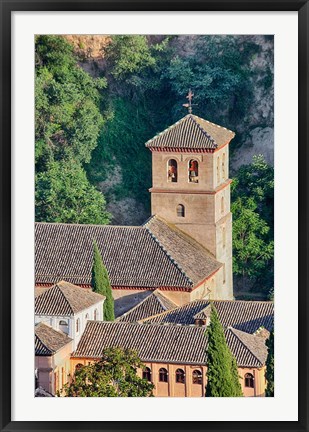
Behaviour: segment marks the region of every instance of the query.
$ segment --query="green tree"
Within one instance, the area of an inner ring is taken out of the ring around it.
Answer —
[[[63,223],[98,224],[108,224],[110,216],[106,209],[104,196],[93,186],[89,184],[86,174],[80,163],[71,160],[47,163],[47,171],[36,174],[35,212],[37,221]]]
[[[264,221],[266,222],[269,228],[268,234],[269,240],[273,240],[274,212],[274,168],[270,165],[267,164],[263,155],[255,155],[252,159],[252,163],[248,165],[244,165],[239,168],[237,175],[233,181],[233,187],[232,192],[234,197],[252,198],[257,206],[256,210]]]
[[[266,391],[265,393],[267,397],[273,397],[274,395],[274,332],[271,332],[269,337],[266,342],[267,348],[268,346],[268,354],[266,362],[266,369],[265,376],[267,383]]]
[[[244,283],[247,277],[253,280],[257,280],[263,272],[267,271],[268,265],[274,254],[274,242],[268,239],[269,227],[257,212],[257,206],[253,198],[244,199],[239,197],[233,202],[231,207],[233,215],[233,269],[234,273],[242,276]]]
[[[114,313],[114,301],[111,287],[107,270],[103,263],[101,254],[95,241],[94,243],[93,250],[93,257],[92,278],[91,285],[93,291],[105,296],[106,298],[104,302],[103,309],[103,316],[105,321],[114,321],[115,318]]]
[[[36,37],[36,50],[35,54],[36,64],[35,93],[35,127],[36,153],[36,172],[44,171],[46,164],[52,157],[57,160],[61,160],[70,156],[82,163],[90,161],[92,151],[96,145],[100,129],[103,123],[103,118],[100,112],[101,99],[101,89],[106,87],[106,79],[94,79],[79,66],[71,45],[61,36],[44,35]]]
[[[117,79],[126,77],[130,74],[134,74],[140,72],[145,68],[155,65],[156,61],[151,52],[151,49],[148,43],[146,36],[140,35],[117,35],[112,37],[111,43],[106,47],[106,56],[111,64],[111,73]]]
[[[243,288],[247,284],[257,288],[267,296],[273,287],[274,249],[273,224],[273,207],[274,177],[273,168],[266,164],[263,156],[254,156],[252,164],[241,167],[233,180],[232,187],[232,201],[231,210],[233,214],[233,268],[234,274],[240,278]]]
[[[127,349],[115,348],[106,348],[103,353],[102,358],[98,361],[90,365],[84,366],[76,371],[71,383],[65,385],[64,390],[65,397],[146,397],[153,396],[152,392],[154,385],[146,380],[141,378],[137,374],[137,368],[145,368],[135,351]]]
[[[235,358],[228,347],[226,341],[223,328],[219,320],[217,312],[214,306],[212,304],[211,309],[210,323],[207,329],[208,342],[207,351],[207,374],[206,397],[238,397],[242,396],[242,392]]]

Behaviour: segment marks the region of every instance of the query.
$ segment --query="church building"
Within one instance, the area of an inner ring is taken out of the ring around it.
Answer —
[[[46,288],[63,280],[85,288],[91,288],[91,273],[93,258],[93,243],[96,242],[109,275],[115,301],[115,309],[116,317],[123,314],[158,289],[163,293],[165,298],[177,306],[199,299],[218,300],[233,300],[232,263],[232,216],[230,210],[229,144],[234,135],[232,131],[195,116],[190,113],[170,127],[157,135],[145,144],[152,154],[151,218],[141,226],[110,226],[46,223],[37,223],[35,245],[36,249],[35,266],[35,279],[37,287]]]

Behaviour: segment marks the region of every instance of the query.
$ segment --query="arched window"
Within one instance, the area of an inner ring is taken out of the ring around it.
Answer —
[[[185,209],[184,205],[180,204],[177,207],[177,217],[185,217]]]
[[[225,169],[225,153],[223,153],[222,158],[222,178],[224,181],[226,176]]]
[[[59,323],[59,330],[67,334],[69,333],[69,329],[68,322],[64,320],[60,320]]]
[[[144,371],[143,369],[143,373],[142,375],[143,379],[147,380],[147,381],[151,382],[151,369],[147,367],[146,367]]]
[[[94,320],[97,320],[98,318],[98,311],[96,308],[94,311]]]
[[[76,365],[75,368],[75,372],[81,369],[82,367],[83,369],[83,364],[80,363]]]
[[[224,196],[222,196],[221,199],[221,212],[223,215],[224,211]]]
[[[193,384],[202,384],[202,375],[201,371],[197,370],[194,370],[192,374],[192,380]]]
[[[88,312],[85,316],[85,319],[86,321],[89,320],[89,316]]]
[[[185,383],[185,374],[183,370],[181,369],[177,369],[176,372],[176,383]]]
[[[80,321],[79,317],[76,321],[76,333],[79,333],[80,329]]]
[[[189,182],[198,183],[198,162],[195,160],[190,160],[189,163]]]
[[[174,159],[170,159],[168,162],[168,181],[171,182],[177,182],[177,161]]]
[[[220,182],[220,159],[218,156],[217,161],[217,184],[221,183]]]
[[[248,373],[246,374],[245,375],[245,387],[254,388],[254,376],[252,374]]]
[[[162,382],[168,382],[168,373],[166,369],[164,368],[160,368],[159,371],[159,381]]]

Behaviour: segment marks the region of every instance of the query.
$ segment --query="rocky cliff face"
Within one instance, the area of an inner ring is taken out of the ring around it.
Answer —
[[[80,60],[79,64],[84,70],[94,77],[98,77],[104,68],[104,50],[111,40],[110,36],[106,35],[63,35],[73,46],[74,50]]]

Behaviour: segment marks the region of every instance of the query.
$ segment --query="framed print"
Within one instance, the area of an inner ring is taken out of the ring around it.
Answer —
[[[26,2],[1,1],[1,110],[1,247],[1,430],[159,430],[164,428],[226,430],[307,430],[307,296],[307,219],[308,1],[203,2]]]

